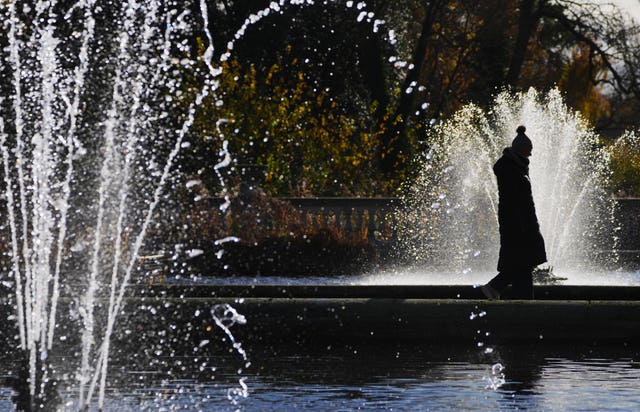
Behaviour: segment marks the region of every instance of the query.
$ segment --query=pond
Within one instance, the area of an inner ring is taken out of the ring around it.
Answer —
[[[236,354],[215,350],[196,356],[185,353],[148,360],[147,366],[132,364],[121,358],[112,365],[105,401],[105,411],[128,410],[282,411],[287,410],[347,411],[354,410],[418,410],[450,411],[513,410],[639,410],[640,400],[637,385],[640,375],[638,349],[624,346],[526,345],[496,346],[490,356],[471,344],[443,345],[386,345],[364,346],[355,343],[351,345],[301,347],[294,344],[275,347],[255,346],[246,348],[252,365],[244,369],[242,359]],[[5,384],[0,390],[0,410],[13,410],[11,399],[13,390]],[[61,405],[72,406],[74,393],[62,393]],[[10,374],[10,365],[4,362],[0,372],[4,378]],[[246,384],[246,397],[241,395]]]

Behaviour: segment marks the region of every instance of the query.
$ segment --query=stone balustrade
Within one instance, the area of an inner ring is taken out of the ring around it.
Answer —
[[[282,198],[299,211],[302,224],[305,228],[312,224],[315,229],[331,226],[348,237],[358,234],[363,235],[370,241],[392,240],[396,238],[396,216],[393,212],[399,207],[400,200],[396,198]]]
[[[315,229],[330,227],[337,230],[346,237],[355,236],[360,236],[371,241],[381,241],[392,240],[396,238],[396,222],[397,216],[393,213],[400,207],[401,199],[389,197],[379,198],[321,198],[280,198],[293,206],[299,213],[300,224],[305,228],[313,227]],[[621,198],[616,200],[616,216],[620,226],[618,234],[619,239],[618,250],[640,251],[640,198]],[[218,198],[214,204],[221,203]]]

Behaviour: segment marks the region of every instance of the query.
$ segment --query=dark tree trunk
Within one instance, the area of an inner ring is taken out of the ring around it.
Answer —
[[[538,11],[538,0],[520,0],[518,32],[511,60],[504,84],[515,87],[519,79],[525,59],[528,45],[540,18]]]
[[[360,64],[360,70],[367,89],[371,95],[371,99],[378,103],[375,119],[381,119],[390,101],[384,68],[384,54],[378,38],[374,36],[366,36],[360,46],[358,59]]]
[[[401,88],[399,102],[393,114],[388,120],[390,124],[382,137],[380,159],[381,170],[388,176],[396,174],[399,163],[399,158],[401,154],[409,155],[409,143],[406,134],[406,126],[415,104],[416,92],[406,93],[413,82],[418,83],[423,69],[425,56],[433,30],[433,26],[437,17],[446,5],[446,1],[438,0],[427,3],[420,36],[412,55],[413,68],[408,71]]]

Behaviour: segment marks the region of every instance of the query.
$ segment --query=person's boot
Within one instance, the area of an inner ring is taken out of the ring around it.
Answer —
[[[487,299],[500,299],[500,294],[498,291],[488,284],[486,284],[480,287],[480,288],[482,292]]]

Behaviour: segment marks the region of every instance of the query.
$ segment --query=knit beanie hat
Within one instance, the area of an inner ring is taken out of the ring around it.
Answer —
[[[511,145],[514,150],[519,153],[532,148],[532,143],[528,136],[525,134],[526,128],[525,126],[520,126],[516,129],[517,135],[513,140]]]

